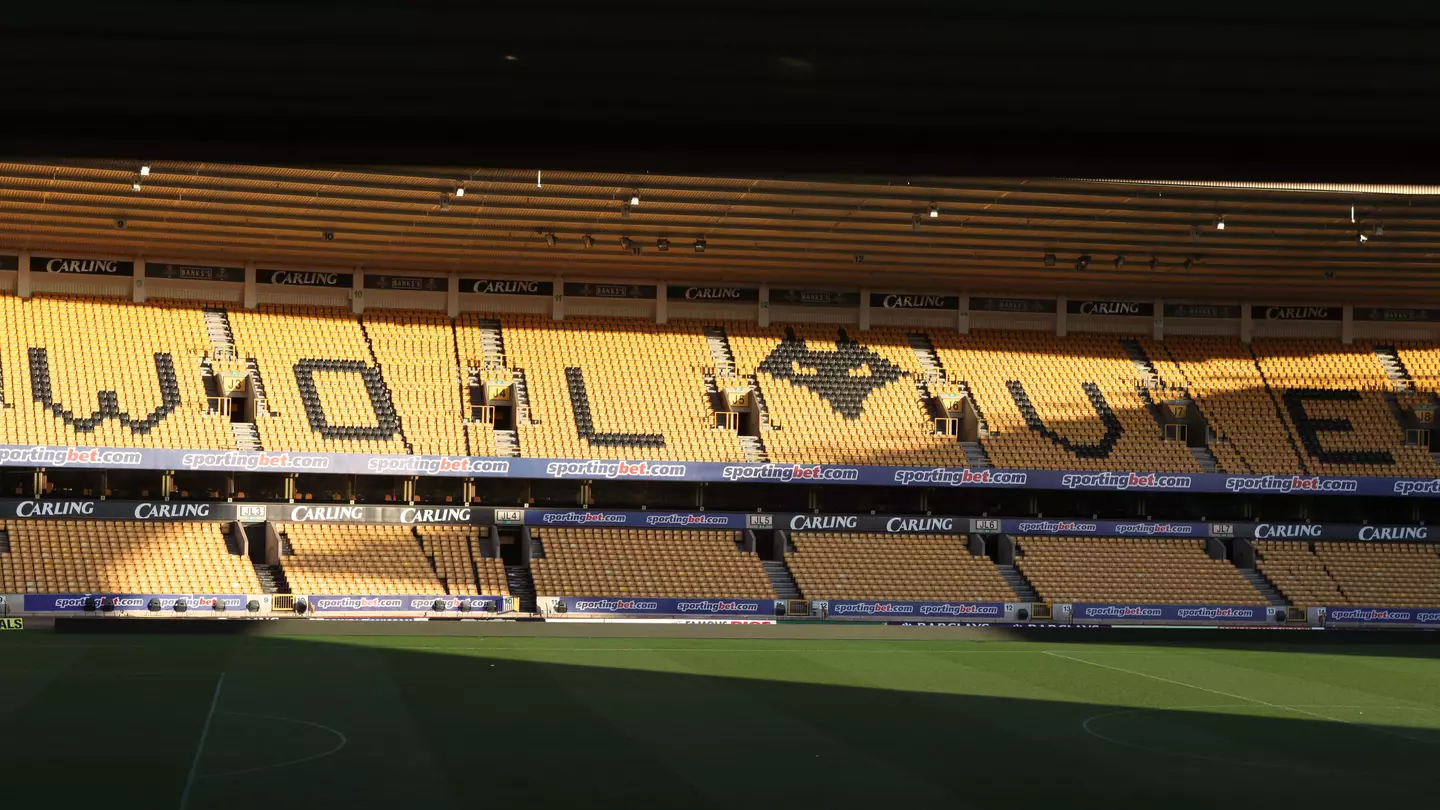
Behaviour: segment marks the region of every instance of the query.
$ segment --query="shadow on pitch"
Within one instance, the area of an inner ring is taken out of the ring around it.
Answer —
[[[40,641],[11,646],[0,714],[6,794],[16,801],[43,799],[175,808],[194,763],[197,774],[189,807],[318,806],[356,808],[448,806],[669,808],[763,806],[772,808],[1095,806],[1115,808],[1254,806],[1411,806],[1436,789],[1440,735],[1427,710],[1404,708],[1424,686],[1417,680],[1388,687],[1379,668],[1363,697],[1319,703],[1298,678],[1295,694],[1270,706],[1040,655],[930,655],[924,649],[788,652],[797,642],[705,642],[394,637],[127,636],[43,636],[78,645],[50,648]],[[1120,666],[1143,671],[1149,665],[1134,657]]]

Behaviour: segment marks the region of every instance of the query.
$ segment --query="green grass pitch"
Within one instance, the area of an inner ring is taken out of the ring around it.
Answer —
[[[0,804],[160,808],[394,808],[440,807],[589,808],[1048,808],[1433,807],[1440,803],[1440,647],[1430,645],[1195,644],[530,638],[84,635],[27,632],[0,634]]]

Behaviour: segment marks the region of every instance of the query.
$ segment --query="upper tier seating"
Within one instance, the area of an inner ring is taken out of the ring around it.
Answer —
[[[510,595],[503,565],[499,558],[481,556],[479,538],[488,537],[489,527],[428,525],[415,527],[423,549],[434,561],[436,573],[451,595]]]
[[[437,576],[411,527],[391,525],[325,524],[292,523],[279,526],[279,530],[288,540],[293,553],[280,559],[292,591],[299,594],[442,595],[446,593],[444,585]]]
[[[726,324],[739,374],[755,376],[775,429],[761,435],[772,461],[852,464],[965,466],[965,456],[955,437],[937,435],[914,382],[923,375],[917,359],[902,330],[879,328],[864,332],[848,328],[843,336],[836,326],[795,325],[764,328],[751,324]]]
[[[1183,443],[1162,441],[1163,432],[1136,389],[1142,378],[1115,336],[1081,334],[1063,338],[1039,332],[980,331],[965,335],[946,331],[930,334],[948,378],[967,381],[991,434],[980,439],[995,466],[1050,469],[1202,471]]]
[[[1316,340],[1256,340],[1254,347],[1259,366],[1277,397],[1281,414],[1299,442],[1308,472],[1324,475],[1432,475],[1438,471],[1427,449],[1404,445],[1404,432],[1383,397],[1392,387],[1370,344],[1345,345]]]
[[[1110,603],[1266,605],[1262,596],[1229,561],[1208,558],[1204,540],[1113,538],[1018,537],[1021,553],[1017,565],[1043,600],[1051,602]]]
[[[39,296],[29,300],[0,294],[0,368],[4,407],[0,412],[0,443],[134,447],[235,448],[228,417],[209,413],[198,362],[209,350],[202,308],[187,304],[140,305],[107,298]]]
[[[719,429],[707,395],[703,371],[713,363],[698,325],[668,325],[611,319],[582,319],[557,322],[536,316],[504,316],[505,351],[511,368],[524,369],[533,423],[516,426],[523,454],[534,457],[656,459],[743,461],[743,453],[736,432]],[[479,366],[483,357],[468,357],[462,360]]]
[[[267,306],[255,311],[226,304],[238,359],[208,361],[217,372],[244,370],[253,357],[268,403],[255,428],[266,451],[286,451],[495,455],[502,452],[492,425],[468,422],[470,369],[523,369],[530,416],[515,427],[521,456],[739,461],[746,455],[737,432],[715,426],[720,391],[707,387],[706,375],[719,363],[707,343],[706,326],[725,330],[740,378],[753,378],[772,427],[759,436],[773,462],[965,466],[965,454],[956,439],[934,433],[934,408],[920,394],[968,391],[991,432],[980,439],[996,467],[1196,472],[1201,468],[1182,443],[1167,442],[1139,386],[1146,381],[1117,336],[1086,333],[1060,337],[1040,332],[924,330],[689,321],[660,325],[638,320],[594,318],[558,321],[535,315],[465,316],[453,321],[435,312],[371,310],[361,319],[343,309]],[[209,411],[200,362],[213,352],[201,304],[161,302],[137,304],[108,298],[0,295],[0,443],[230,449],[237,445],[227,417]],[[1151,399],[1189,395],[1216,437],[1208,444],[1223,471],[1237,473],[1434,476],[1440,469],[1424,449],[1407,446],[1389,396],[1391,384],[1368,343],[1259,338],[1252,347],[1230,338],[1174,336],[1164,341],[1137,338],[1164,386]],[[1401,407],[1440,401],[1440,350],[1423,343],[1396,342],[1418,390],[1400,395]],[[932,345],[946,379],[925,379],[934,368],[915,354]]]
[[[394,387],[373,364],[359,321],[353,314],[335,309],[267,306],[255,311],[232,308],[229,315],[238,356],[257,359],[271,415],[256,418],[262,446],[269,450],[315,451],[402,454],[406,452],[391,393]],[[450,378],[444,356],[430,358],[439,377]],[[323,423],[316,424],[323,410]]]
[[[1312,606],[1406,607],[1440,607],[1440,550],[1429,544],[1333,542],[1256,541],[1257,567],[1285,596],[1297,605]]]
[[[451,320],[439,313],[377,310],[365,313],[364,320],[366,334],[387,384],[405,436],[417,455],[467,455],[464,421],[468,414],[468,390],[462,395],[462,379],[455,367],[456,345]],[[493,455],[494,449],[493,444],[476,448],[475,455]]]
[[[17,520],[0,524],[9,534],[11,552],[0,555],[0,593],[164,593],[187,594],[258,594],[262,590],[248,558],[228,552],[226,538],[228,523],[150,523],[107,521]]]
[[[970,601],[1009,602],[1018,599],[989,558],[970,555],[964,535],[940,535],[873,534],[802,532],[792,535],[796,551],[785,556],[801,593],[808,599],[841,600]]]
[[[729,598],[774,599],[775,594],[756,554],[737,550],[737,531],[588,529],[547,528],[531,530],[542,542],[546,556],[530,561],[538,596]]]

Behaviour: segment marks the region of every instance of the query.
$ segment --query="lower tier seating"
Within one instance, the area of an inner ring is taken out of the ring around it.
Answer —
[[[280,560],[293,592],[301,594],[392,594],[445,595],[445,587],[430,564],[418,538],[408,526],[339,524],[295,524],[283,524],[278,529],[287,540],[292,552]]]
[[[755,553],[739,551],[736,544],[740,535],[733,531],[682,531],[599,529],[535,529],[532,534],[542,542],[546,556],[530,561],[537,593],[542,596],[635,596],[687,598],[775,598],[775,594]]]
[[[0,593],[261,593],[260,586],[248,558],[229,552],[226,541],[228,523],[134,523],[107,521],[25,521],[0,522],[0,528],[8,531],[11,551],[0,555]]]
[[[1256,541],[1257,567],[1288,599],[1298,605],[1315,606],[1323,605],[1377,607],[1440,607],[1440,551],[1428,544],[1382,543]]]
[[[490,527],[458,526],[436,526],[417,527],[417,534],[425,553],[433,559],[436,573],[451,595],[510,595],[503,565],[498,557],[482,557],[480,547],[480,539],[488,536]]]
[[[1229,561],[1208,558],[1203,540],[1183,539],[1017,537],[1021,553],[1017,565],[1043,600],[1051,602],[1131,602],[1157,604],[1191,604],[1266,605],[1262,596]]]
[[[970,555],[964,535],[891,535],[804,532],[792,535],[796,551],[785,558],[803,595],[810,599],[930,601],[1015,601],[1017,597],[989,558]]]

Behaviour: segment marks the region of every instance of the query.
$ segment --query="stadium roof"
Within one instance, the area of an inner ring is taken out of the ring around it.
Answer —
[[[111,159],[0,163],[0,246],[12,249],[62,248],[77,253],[286,264],[626,279],[695,280],[989,291],[1403,303],[1440,298],[1440,201],[1434,188],[1099,180],[818,177],[735,177],[592,173],[543,169],[273,167],[160,161],[147,163]],[[621,237],[632,239],[639,255],[622,248]]]

